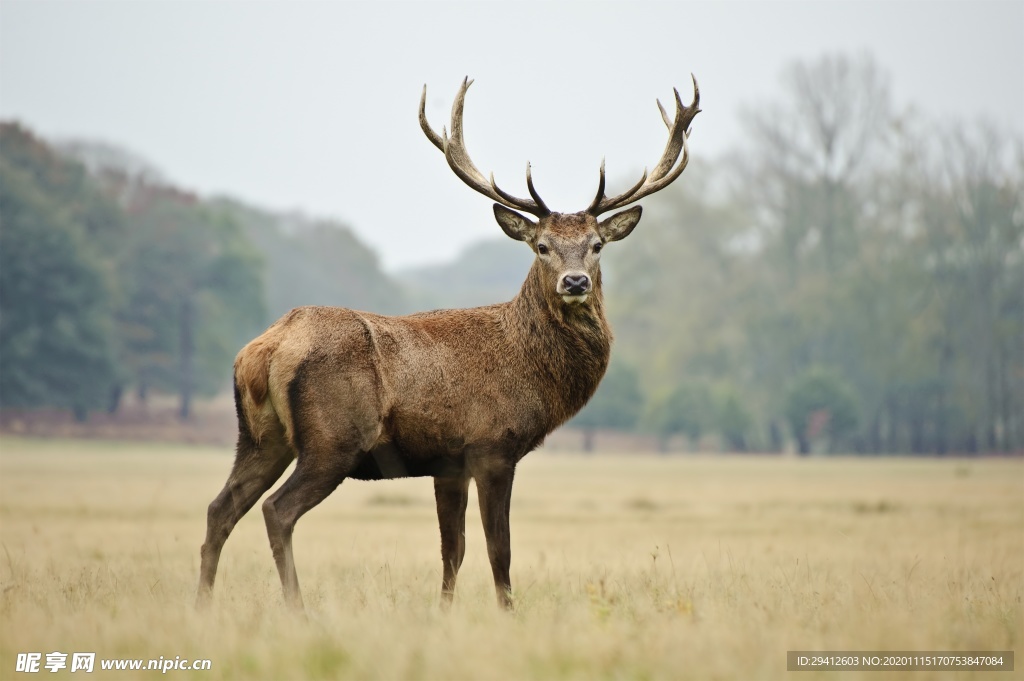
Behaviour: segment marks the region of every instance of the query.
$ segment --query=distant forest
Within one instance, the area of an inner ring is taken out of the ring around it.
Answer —
[[[680,181],[646,203],[645,218],[630,238],[609,247],[604,263],[605,294],[616,339],[611,367],[596,396],[574,421],[588,442],[602,429],[654,433],[663,447],[744,451],[963,454],[1024,451],[1024,141],[985,121],[937,121],[893,107],[886,76],[871,59],[833,56],[789,66],[773,100],[754,103],[742,115],[743,134],[732,153],[715,161],[695,160]],[[195,398],[229,389],[232,359],[239,348],[285,311],[302,304],[328,304],[386,313],[496,302],[514,296],[533,256],[522,244],[495,239],[475,245],[454,262],[389,275],[346,225],[269,211],[230,199],[200,197],[173,185],[128,152],[93,143],[53,145],[18,123],[0,123],[0,408],[9,409],[61,408],[84,418],[92,411],[116,411],[127,391],[177,395],[181,418],[188,418]]]
[[[391,313],[412,311],[405,289],[382,272],[376,256],[343,225],[294,215],[273,214],[226,198],[204,199],[166,182],[144,162],[110,146],[78,143],[55,148],[17,123],[1,123],[0,130],[0,406],[6,408],[62,407],[82,417],[94,410],[116,411],[126,391],[134,390],[143,401],[152,391],[179,395],[181,418],[188,418],[195,396],[215,394],[230,387],[232,361],[239,348],[289,309],[303,304],[330,304]]]

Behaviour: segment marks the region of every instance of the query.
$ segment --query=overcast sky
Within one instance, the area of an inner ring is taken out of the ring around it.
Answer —
[[[703,111],[692,124],[691,155],[711,158],[731,148],[740,131],[736,110],[771,97],[786,63],[837,52],[872,54],[890,77],[896,103],[938,118],[972,120],[984,115],[1024,138],[1024,2],[643,2],[307,2],[1,1],[0,6],[0,118],[17,119],[49,138],[92,138],[122,146],[144,157],[177,184],[204,194],[227,194],[261,206],[342,220],[378,251],[388,269],[450,258],[471,241],[500,233],[491,214],[490,201],[462,185],[418,128],[416,112],[423,83],[429,84],[427,115],[438,131],[447,121],[452,99],[464,74],[477,80],[466,98],[466,141],[475,162],[511,193],[525,195],[525,163],[531,160],[538,191],[553,210],[580,211],[594,195],[600,158],[606,155],[611,193],[619,191],[660,155],[666,136],[654,99],[668,100],[675,85],[688,102],[690,71],[701,81]]]

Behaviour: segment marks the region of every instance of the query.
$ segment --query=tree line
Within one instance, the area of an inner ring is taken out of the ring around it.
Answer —
[[[730,157],[689,169],[684,179],[655,198],[635,238],[623,242],[606,266],[610,306],[620,364],[608,377],[609,392],[579,419],[592,426],[611,416],[666,439],[678,435],[696,441],[710,433],[728,450],[779,450],[789,443],[800,452],[823,451],[948,453],[1024,451],[1024,143],[985,121],[936,122],[893,107],[885,74],[868,58],[832,56],[788,67],[775,99],[747,109],[743,117],[744,138]]]
[[[591,440],[597,428],[653,433],[665,447],[680,441],[741,451],[968,453],[1022,451],[1024,440],[1024,141],[984,121],[934,121],[894,106],[885,73],[869,58],[836,55],[790,65],[775,96],[745,110],[735,151],[720,159],[694,161],[685,178],[654,198],[636,235],[610,249],[604,265],[608,311],[616,334],[612,365],[592,403],[573,421]],[[511,296],[526,274],[521,244],[479,247],[454,266],[426,268],[399,281],[383,273],[376,256],[342,224],[265,211],[233,200],[201,198],[174,186],[138,160],[102,145],[51,146],[17,124],[0,124],[0,407],[59,407],[83,416],[93,409],[115,410],[126,391],[174,393],[186,418],[194,397],[228,388],[233,354],[271,321],[298,304],[331,304],[396,314],[427,305],[487,304],[504,286]]]

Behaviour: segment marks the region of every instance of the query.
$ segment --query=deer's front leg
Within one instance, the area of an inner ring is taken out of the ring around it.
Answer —
[[[485,537],[499,605],[509,610],[513,607],[509,572],[511,559],[509,519],[511,493],[514,475],[514,464],[487,465],[482,471],[474,472],[476,482]]]
[[[468,477],[448,478],[436,477],[434,481],[435,496],[441,539],[441,551],[443,563],[442,604],[446,608],[450,606],[453,599],[457,575],[465,554],[465,516],[468,499]]]

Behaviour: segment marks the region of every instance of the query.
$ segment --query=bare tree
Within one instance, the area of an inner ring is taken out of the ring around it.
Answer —
[[[744,111],[743,121],[752,141],[751,153],[741,160],[743,183],[741,193],[758,208],[762,228],[781,233],[793,275],[799,274],[798,255],[809,247],[821,253],[824,266],[831,269],[839,262],[842,244],[852,238],[860,205],[856,193],[856,181],[886,150],[887,132],[892,122],[891,101],[886,76],[869,57],[827,56],[812,63],[797,62],[788,67],[783,76],[783,98]]]
[[[921,227],[918,237],[920,256],[933,280],[930,292],[939,319],[929,345],[937,349],[939,372],[936,391],[935,438],[942,452],[950,445],[963,447],[964,433],[951,432],[962,419],[950,419],[949,413],[970,413],[972,425],[960,423],[959,430],[967,429],[967,448],[989,451],[1010,450],[1024,445],[1024,348],[1021,333],[1024,322],[1024,146],[991,123],[981,122],[930,129],[920,140],[921,163],[915,172],[921,183],[918,199]]]

